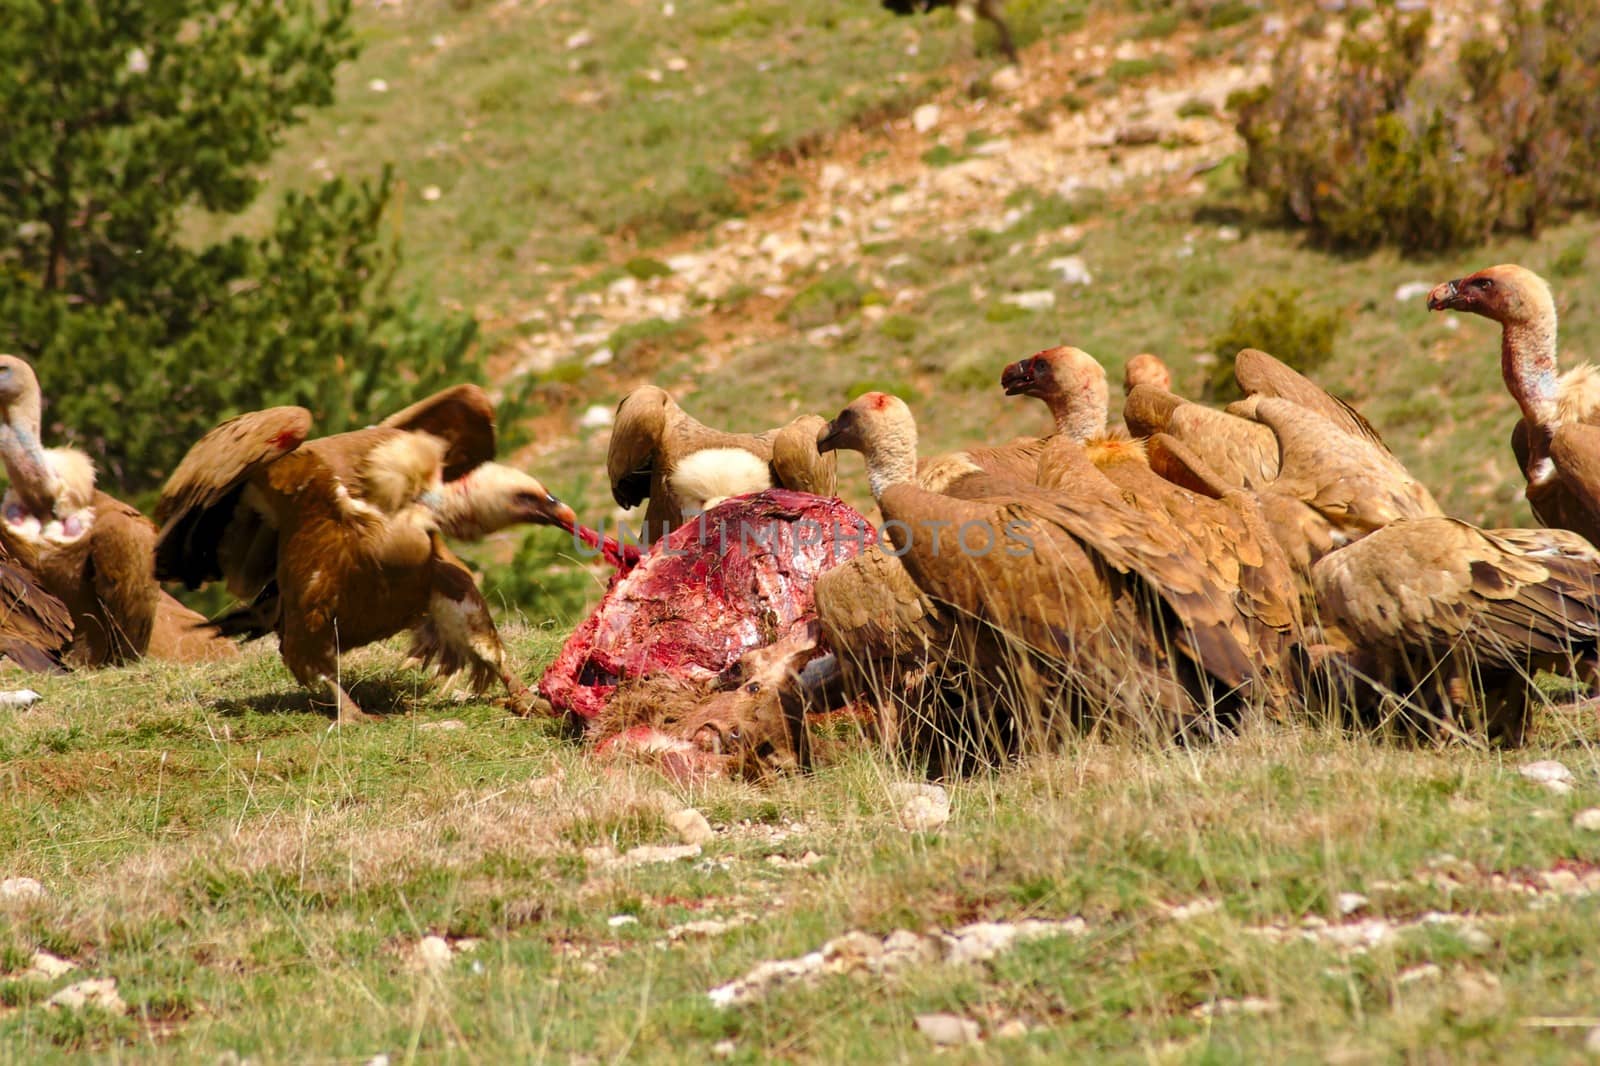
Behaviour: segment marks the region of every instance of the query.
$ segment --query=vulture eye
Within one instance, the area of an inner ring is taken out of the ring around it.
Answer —
[[[1474,286],[1482,290],[1488,290],[1492,288],[1494,284],[1493,280],[1489,278],[1480,278],[1473,281]]]
[[[752,681],[745,686],[745,692],[751,694],[758,694],[761,690],[761,684],[757,681]]]

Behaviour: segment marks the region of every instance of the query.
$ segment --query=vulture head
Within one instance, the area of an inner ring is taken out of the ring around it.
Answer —
[[[1041,351],[1030,357],[1007,366],[1000,377],[1006,395],[1027,395],[1042,399],[1049,407],[1055,419],[1058,430],[1079,441],[1105,435],[1109,394],[1104,369],[1094,357],[1075,347],[1060,346]]]
[[[438,508],[441,532],[450,537],[471,541],[516,524],[550,525],[570,531],[577,527],[577,516],[571,507],[554,496],[536,479],[527,473],[499,463],[485,463],[473,469],[467,476],[447,485],[443,494],[445,499]]]
[[[1139,353],[1129,359],[1124,368],[1124,392],[1129,394],[1137,385],[1146,385],[1168,392],[1172,390],[1173,381],[1171,371],[1161,359],[1152,353]]]
[[[850,450],[862,452],[866,460],[869,479],[875,498],[889,485],[914,480],[916,471],[917,431],[914,417],[906,404],[900,398],[881,392],[869,392],[855,399],[818,433],[817,444],[819,452]]]
[[[1542,324],[1553,319],[1555,314],[1553,298],[1546,280],[1531,271],[1513,264],[1502,264],[1438,285],[1429,293],[1427,304],[1429,310],[1452,310],[1478,314],[1505,325]]]

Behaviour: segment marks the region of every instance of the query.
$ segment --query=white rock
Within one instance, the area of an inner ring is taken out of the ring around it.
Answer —
[[[593,368],[600,367],[610,364],[614,358],[614,353],[610,347],[601,347],[589,354],[584,361],[586,366]]]
[[[1399,285],[1394,292],[1395,301],[1403,303],[1411,302],[1427,295],[1434,288],[1430,283],[1421,281],[1414,281]]]
[[[148,72],[150,63],[148,53],[142,48],[136,47],[127,54],[126,64],[128,71],[135,74],[143,74]]]
[[[613,860],[614,864],[624,866],[636,866],[676,861],[698,857],[702,850],[699,844],[685,844],[683,845],[643,845],[635,847]]]
[[[1461,321],[1459,317],[1455,316],[1450,316],[1442,319],[1441,323],[1446,330],[1454,331],[1459,329],[1461,325]]]
[[[823,167],[819,177],[819,187],[824,193],[831,192],[845,182],[848,177],[848,172],[845,167],[836,163],[828,163]]]
[[[427,202],[433,202],[439,200],[442,195],[442,191],[438,185],[428,185],[421,190],[421,198]]]
[[[1590,1028],[1586,1035],[1584,1043],[1584,1048],[1587,1053],[1594,1056],[1600,1056],[1600,1027]]]
[[[620,928],[627,925],[638,924],[638,920],[635,916],[627,914],[620,914],[609,917],[607,923],[610,928]]]
[[[941,828],[950,818],[950,801],[947,791],[938,785],[902,782],[890,785],[891,796],[899,802],[898,820],[901,828],[915,832],[925,832]]]
[[[25,978],[51,980],[78,968],[76,963],[53,955],[47,952],[39,951],[31,955],[29,968],[21,974]]]
[[[43,899],[47,894],[46,890],[40,882],[30,877],[11,877],[0,881],[0,903],[29,902]]]
[[[670,1],[662,5],[661,12],[662,16],[670,18],[674,16],[676,11],[675,4]]]
[[[613,424],[615,413],[614,408],[604,405],[592,405],[585,409],[579,419],[580,428],[589,429],[604,428]]]
[[[1201,898],[1187,903],[1172,906],[1167,909],[1168,916],[1174,921],[1186,921],[1207,914],[1218,912],[1221,908],[1221,901],[1211,898]]]
[[[566,50],[574,50],[585,47],[593,43],[594,37],[593,33],[587,29],[582,29],[568,36],[565,41]]]
[[[439,721],[422,723],[418,727],[418,731],[435,731],[446,732],[462,730],[466,728],[465,723],[458,719],[448,719]]]
[[[368,85],[369,91],[376,93],[387,93],[389,86],[385,79],[377,78],[369,81]]]
[[[1009,139],[1002,138],[993,140],[985,141],[972,150],[973,155],[979,157],[992,157],[1006,155],[1012,151],[1013,145]]]
[[[1063,284],[1070,285],[1088,285],[1092,283],[1093,277],[1082,257],[1076,255],[1054,258],[1048,262],[1049,269],[1058,274]]]
[[[1029,311],[1040,311],[1052,309],[1056,304],[1056,296],[1053,290],[1034,290],[1018,293],[1005,295],[1000,298],[1002,303],[1013,305]]]
[[[78,982],[59,990],[46,1001],[49,1006],[68,1009],[80,1009],[91,1005],[112,1014],[125,1014],[128,1008],[118,995],[115,978],[95,978]]]
[[[364,1066],[390,1066],[390,1058],[387,1053],[380,1052],[364,1062]]]
[[[978,1042],[980,1035],[980,1029],[976,1021],[947,1013],[916,1015],[915,1023],[919,1031],[933,1044],[943,1046],[952,1046]]]
[[[715,834],[708,821],[701,812],[692,808],[684,808],[666,815],[666,821],[674,829],[685,844],[698,845],[706,843],[713,839]]]
[[[1571,793],[1573,776],[1570,770],[1562,763],[1552,760],[1544,760],[1527,764],[1519,768],[1519,772],[1526,778],[1538,782],[1551,791],[1557,794]]]
[[[1336,898],[1336,909],[1340,915],[1349,915],[1366,907],[1370,901],[1365,895],[1354,892],[1341,892]]]
[[[1600,831],[1600,808],[1589,808],[1577,813],[1573,818],[1573,827],[1590,831]]]
[[[995,72],[990,79],[990,86],[999,92],[1014,92],[1022,87],[1024,79],[1021,69],[1014,65],[1008,65]]]
[[[18,709],[25,709],[31,706],[42,698],[40,694],[30,689],[19,689],[21,690],[0,691],[0,707]]]
[[[449,967],[453,957],[453,953],[448,941],[438,935],[430,935],[422,938],[416,946],[414,956],[415,962],[420,969],[432,973],[441,972]]]
[[[667,70],[676,73],[681,73],[687,70],[689,66],[688,61],[680,56],[674,56],[668,58],[665,63]]]
[[[730,1058],[737,1052],[737,1043],[731,1039],[723,1039],[713,1044],[710,1050],[713,1056],[720,1059]]]
[[[1401,984],[1407,984],[1427,980],[1433,980],[1442,976],[1442,970],[1437,964],[1425,963],[1413,966],[1399,972],[1396,976],[1396,983]]]
[[[919,106],[913,111],[912,118],[913,127],[917,133],[925,133],[933,129],[939,122],[941,110],[938,104],[929,103]]]
[[[1242,236],[1241,231],[1237,227],[1223,225],[1216,230],[1216,238],[1220,241],[1230,243],[1239,241]]]

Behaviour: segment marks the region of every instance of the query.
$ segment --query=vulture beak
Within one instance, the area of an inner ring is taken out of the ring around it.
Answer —
[[[1439,284],[1429,294],[1427,300],[1427,307],[1429,311],[1442,310],[1456,310],[1463,309],[1465,305],[1461,283],[1463,279],[1455,279]]]
[[[1024,395],[1035,385],[1033,361],[1029,359],[1010,364],[1002,371],[1000,382],[1007,396]]]
[[[577,526],[577,516],[571,507],[541,487],[536,490],[528,490],[518,493],[517,500],[518,517],[523,523],[551,525],[570,530]]]
[[[819,453],[827,453],[835,450],[837,439],[842,431],[837,419],[826,424],[819,432],[817,439],[817,448]]]

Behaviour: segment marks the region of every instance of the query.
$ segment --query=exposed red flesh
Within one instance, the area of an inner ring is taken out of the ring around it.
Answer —
[[[571,711],[590,720],[599,715],[622,679],[664,674],[699,683],[717,677],[749,651],[795,635],[814,619],[813,585],[820,573],[858,554],[877,539],[868,520],[841,501],[778,489],[729,500],[653,544],[638,565],[614,583],[593,613],[575,630],[538,685],[557,713]]]
[[[623,574],[627,573],[643,558],[640,548],[634,544],[622,544],[617,538],[603,534],[589,527],[581,525],[568,530],[590,549],[598,549],[603,559]]]

